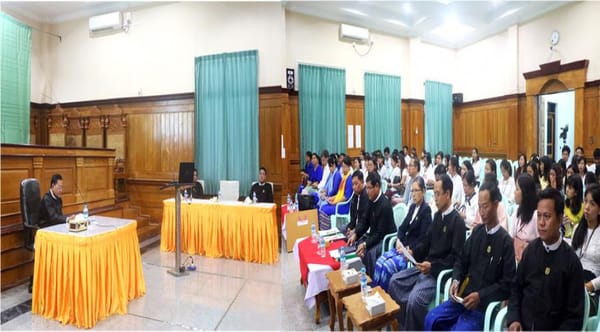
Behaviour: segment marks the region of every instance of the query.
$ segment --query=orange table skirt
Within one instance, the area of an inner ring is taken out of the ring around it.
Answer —
[[[80,328],[91,328],[100,320],[114,313],[126,314],[129,300],[142,296],[146,291],[144,278],[142,270],[140,249],[136,229],[137,223],[133,221],[126,225],[97,235],[83,237],[41,230],[37,232],[35,240],[35,252],[34,279],[32,297],[32,313],[51,319],[55,319],[64,324],[73,324]]]
[[[265,204],[249,205],[231,202],[215,203],[206,201],[194,200],[192,204],[181,203],[181,249],[183,253],[204,255],[210,257],[222,257],[261,263],[274,263],[278,261],[278,235],[275,204]],[[161,251],[175,251],[175,206],[174,199],[169,199],[164,201],[161,235]]]

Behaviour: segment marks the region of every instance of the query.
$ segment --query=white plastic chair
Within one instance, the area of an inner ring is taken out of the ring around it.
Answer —
[[[222,200],[227,201],[237,201],[237,200],[239,196],[239,181],[231,181],[221,180],[220,183],[220,191]]]

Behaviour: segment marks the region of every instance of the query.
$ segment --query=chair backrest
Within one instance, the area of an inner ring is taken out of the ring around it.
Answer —
[[[200,180],[196,180],[201,183],[202,188],[205,193],[206,193],[205,181],[201,179],[198,179]]]
[[[25,233],[25,247],[30,250],[33,250],[34,236],[34,228],[38,227],[40,223],[40,205],[41,207],[40,189],[38,180],[34,178],[29,178],[21,181],[20,188],[20,201],[21,215]]]
[[[239,196],[239,181],[231,181],[221,180],[220,183],[220,190],[222,197],[223,200],[230,201],[237,201],[237,200]]]
[[[401,225],[405,218],[407,213],[408,213],[408,207],[403,203],[399,203],[394,206],[393,210],[394,220],[397,228]]]

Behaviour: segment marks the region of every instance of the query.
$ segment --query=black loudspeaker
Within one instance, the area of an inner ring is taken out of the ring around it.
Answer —
[[[287,89],[292,90],[294,90],[295,86],[295,70],[290,68],[287,68],[286,70],[286,74],[287,78],[286,79],[287,85]]]
[[[454,104],[459,104],[463,102],[463,94],[461,93],[455,93],[452,95],[453,103]]]
[[[299,209],[300,211],[313,209],[315,208],[314,203],[314,197],[311,195],[299,195],[298,198],[298,203]]]

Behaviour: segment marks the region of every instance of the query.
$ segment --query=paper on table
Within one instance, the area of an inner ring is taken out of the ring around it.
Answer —
[[[406,259],[407,259],[411,262],[416,265],[417,263],[413,256],[409,253],[405,246],[403,245],[401,241],[398,241],[400,244],[402,252]]]
[[[458,296],[454,296],[453,294],[450,294],[450,297],[456,302],[461,304],[465,301],[464,300],[463,298]]]
[[[339,253],[339,249],[333,249],[335,250],[330,250],[329,253],[331,257],[335,259],[339,259],[340,255]]]

